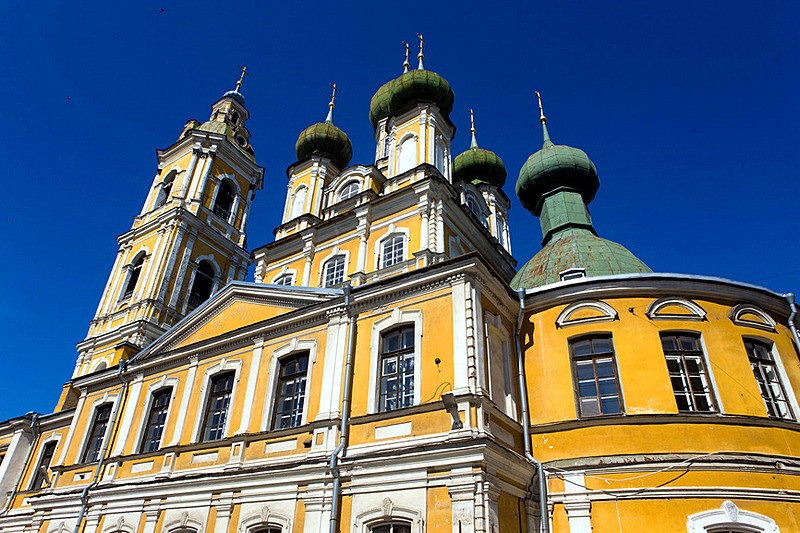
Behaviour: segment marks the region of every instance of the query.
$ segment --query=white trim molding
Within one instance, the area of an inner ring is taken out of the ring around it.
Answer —
[[[756,328],[772,332],[775,332],[776,322],[768,314],[758,307],[752,304],[740,303],[733,307],[729,314],[730,320],[736,325]],[[754,318],[748,318],[749,314]]]
[[[384,523],[390,523],[396,521],[410,522],[411,530],[412,533],[422,533],[424,530],[424,521],[421,513],[414,509],[407,507],[397,505],[388,497],[383,499],[380,507],[374,507],[357,515],[354,521],[354,527],[353,531],[357,533],[369,533],[373,527]]]
[[[613,307],[605,302],[598,300],[587,300],[574,303],[568,306],[561,312],[556,320],[556,327],[561,328],[589,323],[602,322],[609,322],[618,319],[618,313]],[[588,316],[573,318],[576,314],[585,311],[593,311],[597,313],[593,316]]]
[[[290,342],[281,346],[273,351],[270,357],[268,376],[266,400],[264,405],[261,426],[261,431],[268,431],[272,429],[275,403],[277,396],[276,392],[278,374],[280,367],[280,361],[285,358],[303,352],[308,352],[308,364],[306,374],[306,384],[301,425],[307,424],[307,414],[310,401],[312,370],[317,355],[317,340],[299,340],[293,337]]]
[[[277,527],[284,531],[292,531],[292,522],[288,517],[272,512],[269,506],[265,505],[260,509],[259,514],[252,514],[246,518],[242,519],[237,530],[240,533],[249,533],[261,527]]]
[[[646,311],[646,315],[652,320],[678,320],[701,321],[705,320],[706,315],[706,311],[696,303],[688,299],[672,296],[674,297],[665,297],[652,302]],[[688,313],[676,313],[664,312],[664,309],[673,306],[685,309]]]
[[[203,384],[198,393],[202,399],[200,408],[196,414],[195,419],[191,442],[195,443],[202,442],[203,422],[208,405],[209,397],[209,387],[214,376],[223,372],[230,371],[234,371],[234,380],[232,388],[228,411],[225,422],[225,430],[223,434],[226,438],[230,433],[231,421],[235,408],[235,403],[238,387],[238,383],[241,377],[242,359],[230,360],[224,358],[204,371]]]
[[[697,513],[688,517],[687,528],[688,533],[706,533],[716,528],[728,527],[755,533],[780,533],[780,529],[774,520],[766,516],[751,511],[741,510],[731,500],[725,500],[719,509]]]

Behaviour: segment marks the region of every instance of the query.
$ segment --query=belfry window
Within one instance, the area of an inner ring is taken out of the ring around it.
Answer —
[[[768,344],[753,339],[745,339],[744,343],[755,378],[759,386],[760,392],[769,416],[773,418],[792,419],[792,414],[785,391],[777,370],[771,348]]]
[[[414,361],[415,357],[414,334],[414,326],[401,326],[382,335],[380,353],[379,401],[378,410],[382,412],[408,407],[414,404]]]
[[[150,452],[159,449],[163,432],[166,422],[172,389],[164,389],[154,394],[143,436],[143,439],[140,448],[142,453]]]
[[[135,289],[140,276],[144,260],[144,254],[141,254],[136,260],[130,268],[128,278],[125,289],[122,294],[121,301],[130,299]]]
[[[106,430],[108,426],[112,406],[109,402],[96,408],[87,444],[83,456],[83,462],[93,462],[99,460],[103,442],[105,437]]]
[[[669,374],[679,412],[714,412],[715,410],[713,398],[710,387],[699,336],[691,334],[662,334],[661,339]]]
[[[405,240],[404,235],[393,235],[383,240],[381,244],[381,268],[386,268],[404,261],[405,259]]]
[[[188,307],[191,311],[207,300],[210,296],[213,288],[213,284],[215,273],[213,266],[207,261],[201,260],[198,265],[196,273],[189,296]]]
[[[274,429],[285,429],[299,426],[302,422],[306,387],[308,364],[308,352],[281,359],[278,380],[274,421],[273,425]]]
[[[228,220],[230,216],[231,207],[235,196],[233,189],[229,182],[226,180],[221,180],[213,208],[214,213],[221,218]]]
[[[158,208],[166,204],[169,199],[176,174],[174,170],[167,175],[160,185],[159,190],[155,204],[153,208]]]
[[[326,261],[324,268],[323,283],[323,287],[332,287],[340,284],[344,282],[345,262],[345,255],[336,255]]]
[[[233,372],[227,372],[213,377],[210,382],[208,398],[203,424],[203,428],[200,441],[205,442],[217,440],[224,438],[226,423],[229,411],[235,373]]]
[[[597,335],[570,340],[570,352],[572,357],[579,411],[581,417],[622,414],[622,400],[617,375],[614,350],[611,335]]]
[[[48,473],[50,465],[52,461],[57,443],[54,441],[46,443],[43,448],[42,454],[39,460],[34,477],[30,486],[30,490],[37,490],[42,488],[47,482],[49,485],[49,477]]]

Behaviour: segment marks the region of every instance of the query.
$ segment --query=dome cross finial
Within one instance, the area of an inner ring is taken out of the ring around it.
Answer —
[[[471,137],[471,141],[470,148],[478,148],[478,144],[476,138],[476,132],[474,120],[474,114],[472,108],[469,109],[471,128],[470,127]]]
[[[544,145],[552,144],[546,124],[547,119],[544,113],[541,95],[539,91],[534,91],[537,97],[540,114],[539,120],[542,125],[543,133]]]
[[[333,123],[333,110],[335,107],[335,99],[338,89],[335,82],[330,84],[332,88],[331,98],[329,104],[328,103],[329,110],[326,118],[326,122]]]
[[[419,40],[419,51],[418,56],[417,56],[419,61],[418,66],[418,70],[424,70],[423,61],[424,58],[423,49],[424,42],[423,37],[421,33],[418,33],[417,36]]]
[[[404,41],[402,43],[405,49],[405,57],[403,65],[403,73],[407,73],[410,67],[409,57],[410,53],[409,45],[408,42]]]
[[[243,83],[244,77],[246,76],[250,76],[250,75],[247,71],[247,67],[245,66],[240,66],[238,67],[241,72],[240,76],[236,83],[234,91],[238,93]]]

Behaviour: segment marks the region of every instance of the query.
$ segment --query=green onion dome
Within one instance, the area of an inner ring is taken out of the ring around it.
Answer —
[[[507,174],[506,169],[501,158],[491,151],[480,148],[475,146],[460,154],[454,160],[454,181],[463,181],[478,185],[484,184],[498,187],[502,187],[505,182]]]
[[[579,192],[586,204],[590,203],[594,198],[599,186],[599,180],[596,168],[585,152],[577,148],[563,145],[554,145],[550,140],[545,128],[545,141],[542,149],[531,155],[524,164],[520,171],[516,186],[516,192],[523,206],[537,216],[541,213],[542,199],[549,193],[559,188],[567,188]]]
[[[313,124],[301,132],[296,143],[296,154],[299,162],[314,154],[330,157],[341,169],[345,168],[352,158],[352,144],[348,136],[331,122]]]
[[[399,77],[388,82],[379,88],[372,98],[370,105],[370,120],[374,128],[383,119],[401,112],[411,105],[422,102],[428,102],[437,106],[445,115],[449,115],[453,108],[454,94],[448,82],[441,76],[433,71],[417,69],[410,70]]]

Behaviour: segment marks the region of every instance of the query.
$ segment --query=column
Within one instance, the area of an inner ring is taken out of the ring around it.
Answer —
[[[165,303],[167,289],[170,281],[172,278],[173,272],[179,249],[182,243],[187,230],[187,225],[185,222],[181,222],[177,228],[177,233],[171,248],[169,259],[163,277],[162,275],[160,287],[156,297],[159,302]]]
[[[131,243],[124,246],[124,251],[122,265],[116,272],[116,278],[113,285],[112,292],[110,293],[105,306],[104,314],[107,314],[118,300],[119,296],[121,281],[125,279],[126,267],[132,247]]]
[[[119,434],[111,453],[112,457],[124,454],[124,447],[128,439],[132,425],[133,417],[138,408],[138,401],[141,393],[144,375],[143,373],[138,373],[133,380],[125,405],[120,405],[124,410],[124,414],[120,426]],[[134,447],[138,444],[134,442]]]
[[[158,270],[162,259],[163,253],[162,249],[170,237],[167,235],[168,227],[163,224],[157,231],[157,239],[151,254],[145,258],[145,263],[141,277],[136,288],[136,295],[140,299],[148,298],[151,293],[153,283],[158,274]]]
[[[570,529],[570,533],[592,533],[591,518],[591,502],[586,492],[584,477],[583,473],[564,475],[564,485],[565,497],[563,503],[566,511]]]
[[[258,338],[255,342],[252,359],[250,365],[245,393],[244,405],[245,407],[243,411],[239,428],[235,432],[235,434],[247,433],[250,422],[252,416],[252,412],[256,405],[254,401],[256,387],[259,375],[264,343],[264,338]]]
[[[150,504],[145,507],[143,512],[145,516],[145,521],[142,533],[155,533],[155,529],[158,521],[159,514],[159,510],[156,505]]]
[[[189,262],[192,251],[193,245],[197,237],[196,233],[189,233],[178,273],[170,300],[169,307],[177,309],[178,299],[181,293],[181,290],[184,278]]]
[[[322,386],[319,397],[319,410],[316,420],[325,420],[333,418],[337,418],[341,415],[340,402],[343,372],[347,338],[348,318],[345,313],[330,317],[328,322],[325,354],[325,363],[323,370]]]
[[[215,156],[215,151],[208,151],[207,154],[207,161],[197,189],[195,192],[194,199],[198,201],[203,205],[203,196]]]
[[[179,195],[181,199],[186,199],[187,194],[190,183],[191,184],[194,173],[197,165],[199,149],[199,145],[192,148],[192,156],[188,168],[185,173],[181,186]]]
[[[419,117],[419,157],[417,164],[430,161],[428,149],[433,144],[428,141],[428,117],[427,110],[423,109]]]
[[[429,206],[426,198],[425,200],[420,202],[419,210],[421,215],[420,244],[420,250],[424,250],[429,249],[429,239],[430,235],[429,220],[428,212]]]

